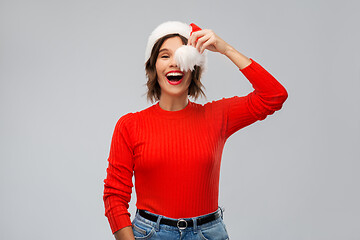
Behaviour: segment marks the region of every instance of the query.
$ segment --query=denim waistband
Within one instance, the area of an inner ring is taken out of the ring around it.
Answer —
[[[141,220],[141,221],[154,227],[158,231],[160,227],[163,228],[170,230],[179,230],[177,227],[171,226],[164,224],[160,224],[161,219],[168,219],[176,221],[181,219],[186,220],[192,220],[194,225],[192,226],[194,227],[189,227],[184,230],[192,230],[196,231],[198,226],[197,225],[197,219],[219,212],[221,213],[219,218],[207,223],[203,224],[202,227],[206,227],[210,225],[214,224],[223,219],[223,216],[224,208],[220,207],[217,207],[219,208],[215,211],[211,213],[195,217],[189,218],[182,218],[178,219],[166,217],[162,215],[155,214],[151,212],[145,210],[147,213],[157,217],[157,221],[156,222],[146,219],[139,215],[139,209],[137,209],[135,219]]]

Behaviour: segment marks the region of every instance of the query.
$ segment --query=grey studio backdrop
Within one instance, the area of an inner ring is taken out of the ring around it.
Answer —
[[[0,239],[62,240],[67,239],[113,239],[104,211],[102,195],[111,138],[116,121],[127,112],[139,111],[151,105],[145,98],[144,52],[148,35],[159,24],[168,20],[179,20],[211,29],[241,52],[257,61],[278,79],[288,89],[289,97],[281,111],[238,132],[229,138],[223,151],[219,204],[226,208],[224,219],[231,239],[266,240],[360,240],[359,150],[360,136],[360,62],[359,3],[355,1],[326,1],[314,0],[292,1],[144,1],[40,1],[2,0],[0,6],[0,100],[0,140],[1,144],[0,159]],[[208,69],[203,79],[208,99],[199,99],[198,104],[236,95],[242,96],[252,91],[251,85],[233,64],[223,56],[208,52]],[[134,217],[136,197],[133,193],[129,211]]]

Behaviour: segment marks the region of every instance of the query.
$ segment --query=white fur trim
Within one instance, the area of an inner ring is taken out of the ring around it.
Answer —
[[[195,65],[202,67],[204,67],[206,62],[206,59],[205,54],[200,54],[200,53],[195,47],[187,45],[183,45],[176,50],[175,55],[175,60],[182,72],[183,71],[194,70]]]
[[[188,25],[184,23],[177,21],[169,21],[159,25],[151,34],[148,39],[148,41],[145,53],[145,63],[150,58],[151,52],[153,47],[158,39],[169,34],[177,33],[187,38],[189,38],[192,30],[191,26]]]

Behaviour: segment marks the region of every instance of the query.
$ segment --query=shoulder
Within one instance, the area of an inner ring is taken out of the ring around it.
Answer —
[[[127,113],[119,118],[118,123],[119,124],[125,124],[131,122],[131,119],[132,121],[134,117],[134,113],[130,112],[128,113]]]
[[[120,117],[117,122],[115,127],[115,131],[122,132],[126,131],[126,132],[133,128],[133,126],[134,120],[133,122],[134,117],[134,113],[130,112]]]
[[[149,115],[153,114],[153,109],[155,105],[153,105],[144,109],[132,112],[129,112],[123,115],[119,118],[117,122],[116,127],[121,129],[136,130],[137,126],[141,120],[141,119],[146,118],[147,115]]]
[[[137,125],[135,120],[136,114],[131,112],[125,114],[119,118],[115,126],[113,137],[122,139],[126,142],[129,147],[133,146],[135,138],[137,131]]]

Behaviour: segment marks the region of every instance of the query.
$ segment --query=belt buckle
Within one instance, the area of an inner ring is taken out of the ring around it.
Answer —
[[[187,228],[188,224],[186,220],[182,219],[179,219],[177,223],[177,226],[179,230],[183,230]],[[185,222],[185,228],[184,226],[180,226],[180,223],[182,223]]]

